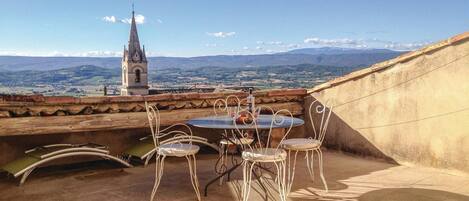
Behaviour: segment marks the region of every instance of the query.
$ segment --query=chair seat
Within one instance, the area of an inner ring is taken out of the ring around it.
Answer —
[[[293,139],[289,139],[282,141],[281,145],[284,149],[291,150],[300,151],[304,151],[319,148],[321,144],[321,142],[317,140],[313,139],[305,138],[291,138]]]
[[[233,144],[234,141],[234,144],[239,145],[248,145],[250,144],[255,140],[251,138],[230,138],[230,140],[225,139],[221,139],[220,142],[220,144],[229,145]]]
[[[253,161],[254,162],[273,162],[282,161],[286,159],[287,155],[286,151],[282,149],[268,148],[262,148],[264,149],[259,149],[247,150],[242,152],[242,158],[245,160]]]
[[[180,143],[175,143],[173,144],[164,144],[159,146],[158,150],[160,155],[171,156],[182,157],[184,156],[196,154],[199,151],[200,147],[196,145]]]

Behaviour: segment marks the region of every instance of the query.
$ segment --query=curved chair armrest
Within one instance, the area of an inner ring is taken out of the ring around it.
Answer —
[[[176,137],[181,136],[186,136],[190,137],[192,135],[187,134],[187,133],[182,131],[174,130],[175,131],[170,131],[166,133],[160,133],[159,135],[155,136],[155,138],[160,139],[172,134],[173,135]]]
[[[185,135],[183,136],[179,136],[175,137],[162,141],[161,140],[161,144],[172,144],[182,142],[180,141],[188,142],[196,140],[206,142],[208,142],[209,141],[205,138],[197,136],[189,136]]]
[[[209,143],[207,142],[209,141],[203,140],[198,139],[200,138],[195,139],[191,139],[185,138],[184,139],[180,139],[176,141],[172,141],[165,143],[168,144],[172,144],[188,142],[192,143],[196,143],[203,144],[212,148],[218,152],[220,152],[220,151],[219,147],[213,144]],[[202,139],[204,139],[203,137]]]
[[[186,124],[181,123],[178,123],[171,125],[161,130],[160,131],[160,132],[164,132],[172,128],[177,126],[181,126],[185,128],[189,131],[190,135],[193,135],[192,129]]]

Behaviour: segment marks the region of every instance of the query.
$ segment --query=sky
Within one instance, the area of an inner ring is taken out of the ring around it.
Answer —
[[[123,46],[127,43],[130,27],[129,22],[133,2],[139,32],[140,42],[145,45],[148,56],[181,56],[185,57],[209,55],[266,54],[287,51],[293,49],[325,46],[351,48],[384,48],[398,50],[413,50],[469,30],[469,0],[394,0],[390,1],[364,0],[132,0],[82,0],[78,1],[50,0],[0,0],[0,55],[45,56],[122,56]]]

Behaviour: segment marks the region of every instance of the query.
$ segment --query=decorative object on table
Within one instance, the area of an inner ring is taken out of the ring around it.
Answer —
[[[197,200],[201,200],[198,180],[196,172],[196,155],[200,149],[198,145],[193,145],[192,142],[197,140],[202,141],[206,141],[205,138],[194,136],[190,127],[184,124],[176,124],[166,129],[160,130],[160,116],[158,108],[156,106],[152,106],[145,102],[146,109],[150,128],[151,130],[153,142],[156,149],[155,180],[154,186],[152,192],[150,201],[153,201],[155,197],[157,189],[160,183],[162,177],[164,165],[164,161],[167,156],[178,157],[185,157],[188,162],[189,170],[192,184],[196,194]],[[188,132],[177,130],[168,131],[168,129],[176,126],[182,126],[188,130]]]
[[[287,194],[286,175],[285,176],[286,168],[286,161],[287,155],[286,151],[280,148],[280,144],[274,148],[269,146],[272,139],[272,129],[277,125],[281,125],[294,118],[290,111],[284,109],[276,111],[269,107],[264,106],[260,106],[251,111],[247,110],[240,110],[239,113],[247,112],[253,117],[253,121],[249,123],[245,121],[243,125],[235,124],[236,129],[239,133],[243,131],[238,127],[245,126],[250,126],[254,128],[253,131],[257,142],[261,142],[263,143],[257,143],[253,146],[250,146],[242,152],[243,166],[243,185],[241,193],[243,201],[248,201],[251,188],[251,180],[254,168],[259,166],[261,169],[263,164],[274,164],[276,171],[276,178],[275,180],[278,186],[279,197],[281,201],[286,201]],[[262,138],[257,118],[262,115],[255,115],[256,113],[260,113],[260,111],[271,111],[272,115],[269,124],[270,124],[269,128],[263,134],[266,140],[262,142],[261,138]],[[286,129],[284,137],[279,141],[282,142],[290,132],[293,126],[293,121],[290,121],[290,125]]]
[[[253,123],[254,119],[254,117],[255,115],[250,112],[242,112],[238,114],[236,119],[234,123],[239,124],[249,124]]]
[[[332,112],[332,107],[325,104],[321,104],[318,100],[314,100],[309,107],[309,116],[314,134],[311,138],[295,138],[284,140],[281,144],[282,147],[287,150],[288,154],[288,194],[290,191],[293,183],[295,172],[296,163],[298,152],[305,152],[306,162],[307,168],[310,175],[310,179],[314,181],[314,170],[313,166],[314,162],[314,157],[315,151],[318,155],[318,159],[320,176],[324,185],[326,193],[328,191],[328,187],[324,176],[323,165],[323,157],[321,149],[321,146],[324,139]],[[292,159],[292,151],[293,153],[293,164],[290,164]],[[315,124],[314,119],[318,119]]]

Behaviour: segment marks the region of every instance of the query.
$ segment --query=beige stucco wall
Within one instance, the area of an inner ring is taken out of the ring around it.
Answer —
[[[465,39],[450,45],[427,52],[410,60],[405,61],[376,72],[350,80],[329,88],[315,89],[312,94],[316,98],[322,102],[329,99],[332,103],[334,115],[326,137],[327,146],[357,153],[386,157],[399,163],[404,163],[459,170],[469,172],[469,40]]]

